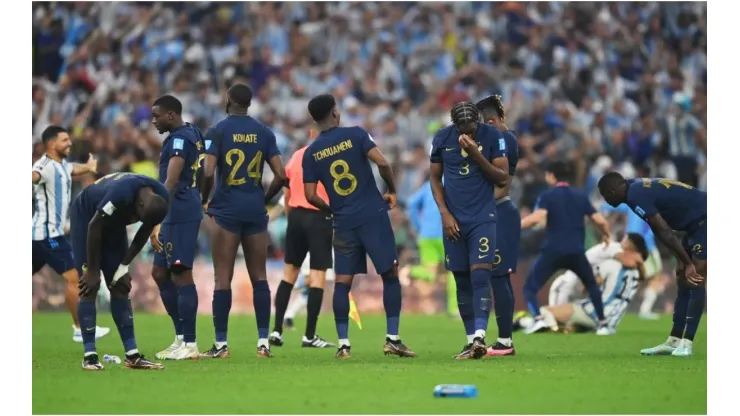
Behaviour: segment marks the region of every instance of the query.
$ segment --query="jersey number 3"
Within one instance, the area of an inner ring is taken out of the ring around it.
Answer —
[[[350,173],[349,166],[345,160],[340,159],[333,161],[329,168],[331,176],[334,178],[333,187],[336,194],[345,197],[349,195],[355,191],[357,187],[357,178]],[[343,189],[340,182],[344,179],[349,181],[349,187]]]
[[[239,149],[232,149],[226,153],[225,158],[228,165],[231,166],[231,170],[227,178],[227,185],[232,186],[238,186],[246,183],[246,178],[236,178],[236,174],[243,164],[246,159],[246,157],[243,151]],[[247,176],[254,180],[255,185],[259,185],[261,177],[262,157],[262,151],[258,151],[248,165],[247,170]]]

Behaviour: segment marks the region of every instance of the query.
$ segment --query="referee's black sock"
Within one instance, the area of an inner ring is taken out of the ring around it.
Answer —
[[[309,291],[307,302],[307,321],[305,335],[308,340],[312,340],[315,335],[318,317],[319,316],[323,300],[324,289],[320,288],[315,288],[311,287]]]
[[[275,318],[273,331],[282,334],[283,330],[283,322],[285,314],[291,295],[294,285],[283,280],[279,284],[275,298]]]

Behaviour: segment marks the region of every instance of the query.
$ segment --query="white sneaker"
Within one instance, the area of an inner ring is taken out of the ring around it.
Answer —
[[[166,349],[155,354],[155,358],[159,360],[163,360],[172,359],[171,357],[174,352],[181,348],[184,344],[183,340],[176,337],[174,342]]]
[[[198,351],[197,344],[194,343],[190,344],[183,343],[181,347],[171,353],[168,359],[175,360],[200,360],[200,352]]]
[[[677,348],[671,353],[672,356],[687,357],[692,356],[693,352],[693,342],[686,339],[682,339],[679,344]]]
[[[102,327],[96,326],[95,339],[99,339],[103,337],[109,333],[110,329],[106,327]],[[73,342],[83,343],[82,333],[81,335],[81,329],[73,325]]]
[[[544,319],[538,319],[529,327],[524,330],[524,334],[527,335],[542,331],[548,329],[548,326]]]
[[[678,346],[681,345],[680,341],[673,337],[669,337],[667,341],[657,346],[650,348],[642,349],[640,352],[641,354],[646,356],[667,355],[671,355]]]
[[[604,326],[599,327],[596,332],[596,335],[603,336],[613,335],[615,332],[611,330],[608,326],[604,325]]]

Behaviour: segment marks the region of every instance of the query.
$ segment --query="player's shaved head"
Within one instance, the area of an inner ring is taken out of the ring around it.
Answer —
[[[228,89],[227,94],[229,99],[232,104],[242,107],[247,108],[251,105],[251,100],[253,96],[253,92],[249,86],[245,84],[238,83],[233,85]]]
[[[320,123],[326,121],[332,113],[336,106],[336,101],[332,94],[321,94],[311,99],[308,104],[308,111],[315,122]]]
[[[643,260],[647,260],[649,256],[649,252],[646,243],[644,239],[640,234],[634,233],[628,233],[627,238],[632,244],[637,252],[640,254]]]
[[[606,202],[615,207],[626,201],[627,185],[626,180],[619,172],[608,172],[599,180],[598,185],[599,191],[606,201]]]
[[[137,206],[137,213],[141,221],[150,224],[158,224],[162,222],[168,213],[168,202],[162,197],[154,193],[151,188],[145,187],[140,190],[138,195],[139,203]]]

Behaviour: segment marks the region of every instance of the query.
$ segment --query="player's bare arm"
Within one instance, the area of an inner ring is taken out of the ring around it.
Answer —
[[[330,206],[321,198],[317,194],[317,182],[304,182],[304,194],[308,202],[320,210],[327,213],[332,214]]]
[[[201,199],[205,210],[207,210],[208,201],[214,184],[215,173],[217,162],[217,157],[214,155],[206,154],[204,161],[203,172],[203,177],[200,189],[201,193]]]
[[[534,211],[525,217],[521,221],[521,229],[529,228],[538,224],[546,220],[548,211],[543,208],[539,208]]]
[[[185,165],[185,158],[177,155],[173,156],[169,159],[167,170],[167,177],[163,185],[168,189],[170,201],[174,201],[174,194],[176,190],[176,186],[183,170]]]
[[[91,152],[88,157],[88,161],[84,164],[80,164],[74,163],[72,165],[73,168],[71,174],[73,176],[77,176],[89,173],[93,173],[93,174],[97,173],[97,167],[98,161]]]
[[[442,182],[443,171],[442,164],[433,162],[430,166],[430,182],[433,196],[442,217],[445,237],[453,241],[457,240],[460,236],[460,230],[456,220],[449,210],[445,202],[444,189]]]
[[[508,161],[507,157],[499,157],[490,162],[481,153],[476,142],[467,135],[464,134],[460,136],[459,142],[461,146],[471,157],[481,169],[487,180],[499,187],[506,186],[508,179],[509,181],[508,166]]]
[[[396,190],[394,180],[394,176],[392,168],[380,150],[376,147],[375,147],[369,151],[367,155],[370,160],[377,165],[380,174],[386,185],[388,190],[387,194],[383,198],[390,203],[389,204],[390,208],[394,208],[396,204]]]
[[[680,262],[684,265],[686,278],[691,283],[695,285],[703,282],[703,278],[698,274],[689,254],[684,249],[681,243],[676,237],[673,231],[667,224],[660,214],[656,214],[646,219],[651,229],[658,240],[671,250]]]
[[[289,215],[290,209],[289,204],[288,206],[287,202],[283,205],[277,205],[276,208],[281,208],[283,212],[284,212],[286,216]],[[291,193],[291,191],[287,184],[284,191],[285,201],[290,201]]]
[[[280,191],[282,187],[284,187],[287,182],[287,178],[284,164],[280,155],[275,155],[268,160],[268,163],[273,173],[273,179],[268,188],[265,195],[265,202],[267,203],[273,199]]]
[[[591,221],[597,228],[602,234],[602,241],[607,247],[611,242],[611,237],[612,239],[608,221],[599,213],[597,212],[589,216],[589,218]]]
[[[41,179],[41,174],[37,171],[32,171],[32,182],[34,185],[39,183]]]

